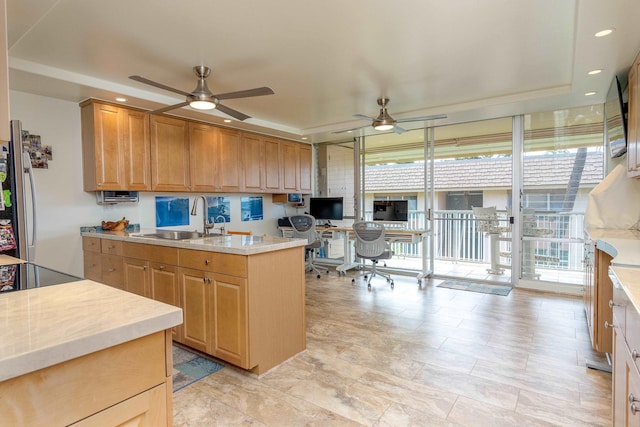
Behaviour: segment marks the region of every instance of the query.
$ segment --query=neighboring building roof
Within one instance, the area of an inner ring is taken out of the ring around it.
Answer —
[[[490,158],[436,161],[434,164],[435,186],[436,191],[476,189],[511,189],[512,160],[509,156],[501,158]],[[424,186],[423,164],[395,164],[389,165],[367,166],[365,184],[366,192],[383,191],[390,192],[411,190],[423,191]],[[524,185],[548,188],[560,188],[567,187],[572,170],[575,157],[572,153],[524,157]],[[581,186],[593,187],[604,178],[602,153],[594,153],[587,156],[580,183]]]

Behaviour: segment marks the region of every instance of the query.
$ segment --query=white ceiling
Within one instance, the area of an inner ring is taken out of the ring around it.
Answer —
[[[214,69],[207,82],[214,94],[265,86],[271,87],[276,95],[224,101],[226,105],[253,117],[235,126],[313,142],[350,138],[350,134],[332,133],[368,124],[351,116],[358,113],[376,117],[378,96],[390,97],[389,112],[395,119],[444,113],[449,117],[435,124],[453,123],[602,102],[614,74],[626,73],[640,47],[640,0],[405,0],[393,2],[386,0],[261,1],[179,0],[8,0],[10,89],[78,102],[89,97],[112,100],[117,96],[126,96],[130,105],[153,109],[185,101],[180,95],[135,82],[127,77],[135,74],[191,93],[197,83],[191,67],[202,64]],[[220,123],[224,114],[196,112],[188,107],[171,113]],[[616,28],[611,36],[596,39],[593,34],[604,28]],[[587,72],[600,67],[604,72],[590,77]],[[405,128],[421,127],[424,123],[412,123]],[[584,97],[587,91],[597,91],[593,97]],[[364,132],[375,133],[368,125]]]

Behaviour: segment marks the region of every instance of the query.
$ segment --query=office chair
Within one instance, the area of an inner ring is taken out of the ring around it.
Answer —
[[[371,260],[373,264],[367,283],[368,289],[371,290],[371,279],[377,274],[385,278],[393,290],[394,283],[389,274],[378,272],[376,268],[378,261],[392,258],[394,254],[385,240],[385,227],[381,223],[369,221],[355,222],[352,226],[356,237],[355,246],[357,257]],[[354,278],[351,283],[355,282]],[[365,273],[365,280],[367,276]]]
[[[316,221],[312,215],[300,214],[289,217],[289,220],[293,228],[293,237],[305,239],[307,240],[307,245],[305,245],[305,270],[313,272],[317,275],[317,279],[321,277],[320,273],[312,261],[312,252],[322,246],[322,243],[318,236],[315,225]]]

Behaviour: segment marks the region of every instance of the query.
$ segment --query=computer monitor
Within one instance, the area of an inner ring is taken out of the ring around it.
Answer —
[[[394,222],[404,222],[408,221],[408,200],[373,200],[373,221]]]
[[[329,225],[331,220],[343,220],[343,197],[311,197],[309,200],[309,214],[313,216],[315,219],[327,221]]]

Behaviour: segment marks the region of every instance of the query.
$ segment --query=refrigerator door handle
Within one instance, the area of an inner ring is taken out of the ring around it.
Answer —
[[[31,243],[27,242],[27,248],[28,258],[26,259],[33,261],[35,258],[35,251],[37,231],[37,220],[36,216],[37,208],[36,210],[37,203],[36,192],[32,165],[29,153],[25,151],[22,151],[23,159],[23,164],[27,172],[29,179],[31,199],[31,211],[32,215],[31,234]]]

